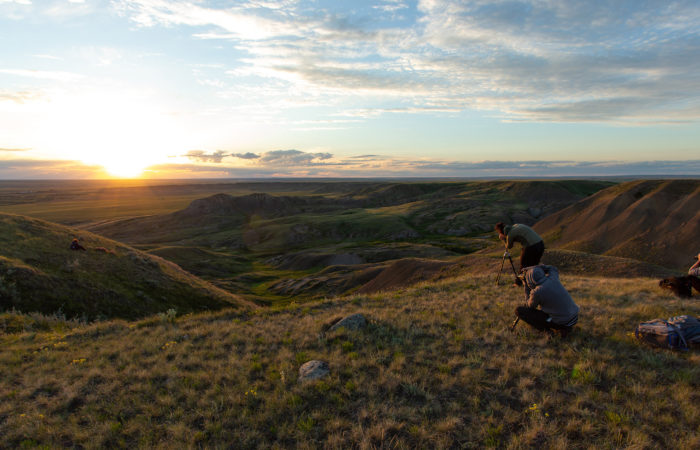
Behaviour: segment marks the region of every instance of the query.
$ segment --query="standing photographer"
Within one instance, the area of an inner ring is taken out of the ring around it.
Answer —
[[[495,224],[495,230],[498,231],[500,239],[505,242],[507,249],[511,249],[515,242],[519,242],[523,248],[520,257],[520,271],[522,272],[524,268],[539,264],[545,248],[542,238],[530,227],[522,224],[506,225],[502,222]]]

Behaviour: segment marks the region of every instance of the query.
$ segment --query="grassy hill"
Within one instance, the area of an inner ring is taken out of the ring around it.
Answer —
[[[240,298],[190,274],[171,262],[88,232],[28,217],[0,214],[0,309],[5,310],[15,309],[24,312],[61,313],[68,317],[81,317],[89,319],[118,317],[133,319],[173,309],[180,313],[218,309],[225,307],[244,307],[251,306]],[[80,237],[80,242],[88,251],[69,250],[73,237]]]
[[[698,301],[676,299],[649,278],[595,278],[566,275],[561,279],[581,307],[579,326],[566,340],[548,339],[520,323],[514,334],[508,331],[515,307],[522,301],[522,290],[493,284],[495,273],[484,276],[467,275],[386,293],[335,298],[327,301],[245,312],[226,310],[167,320],[155,317],[134,322],[108,321],[86,326],[46,330],[34,328],[15,334],[0,334],[0,447],[47,447],[280,448],[667,448],[699,448],[700,416],[697,402],[700,385],[700,355],[696,352],[674,352],[642,346],[630,335],[639,321],[682,314],[700,315]],[[331,373],[321,380],[298,384],[296,375],[301,364],[314,358],[328,361]],[[359,311],[370,321],[364,330],[324,332],[335,319]],[[12,319],[7,314],[0,318],[0,326]]]
[[[698,252],[698,231],[700,224],[700,180],[650,180],[624,183],[601,191],[543,219],[534,226],[542,234],[548,245],[591,253],[632,258],[684,271],[692,264]]]

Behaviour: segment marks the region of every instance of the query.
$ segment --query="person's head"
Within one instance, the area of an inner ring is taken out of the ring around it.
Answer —
[[[545,272],[540,265],[525,268],[524,278],[528,286],[532,289],[537,286],[543,283],[547,278]]]
[[[504,234],[504,230],[505,224],[502,222],[497,222],[499,223],[495,224],[494,229],[500,234]]]

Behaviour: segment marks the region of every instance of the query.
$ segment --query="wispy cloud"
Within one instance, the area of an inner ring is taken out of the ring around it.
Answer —
[[[263,153],[259,159],[259,161],[262,165],[273,166],[287,166],[314,165],[319,164],[323,161],[331,159],[333,155],[325,152],[319,153],[310,153],[301,151],[299,150],[292,149],[288,150],[276,150]]]
[[[0,148],[0,152],[24,152],[30,150],[29,148]]]
[[[42,59],[56,60],[57,62],[58,60],[62,60],[62,58],[54,55],[44,54],[36,54],[31,56]]]
[[[61,71],[46,71],[40,70],[18,69],[0,69],[0,74],[10,75],[20,77],[42,79],[56,81],[76,81],[84,77],[79,74]]]
[[[231,156],[238,158],[247,160],[256,159],[260,158],[260,155],[251,152],[247,152],[245,153],[232,153]]]
[[[0,89],[0,103],[5,102],[20,106],[26,104],[38,101],[46,101],[47,99],[46,95],[43,91],[37,90],[28,91],[26,90],[13,91]]]
[[[146,0],[120,0],[120,10],[141,26],[188,26],[197,38],[226,40],[237,53],[231,73],[241,78],[233,81],[269,93],[304,92],[307,101],[324,106],[353,95],[355,111],[384,113],[451,112],[470,109],[487,111],[502,119],[549,122],[667,123],[669,114],[674,120],[696,121],[700,119],[700,60],[697,56],[700,30],[700,4],[690,0],[660,3],[629,0],[610,3],[575,1],[495,1],[420,0],[416,3],[397,1],[376,2],[370,6],[337,7],[331,11],[305,1],[266,2],[244,1],[227,8],[201,2]]]

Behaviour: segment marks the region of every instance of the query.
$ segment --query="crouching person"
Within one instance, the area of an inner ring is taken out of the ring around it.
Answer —
[[[579,308],[559,280],[558,270],[554,266],[542,265],[538,265],[524,268],[524,276],[527,305],[518,307],[515,314],[522,320],[538,330],[547,332],[551,334],[559,333],[562,338],[566,337],[578,320]]]

